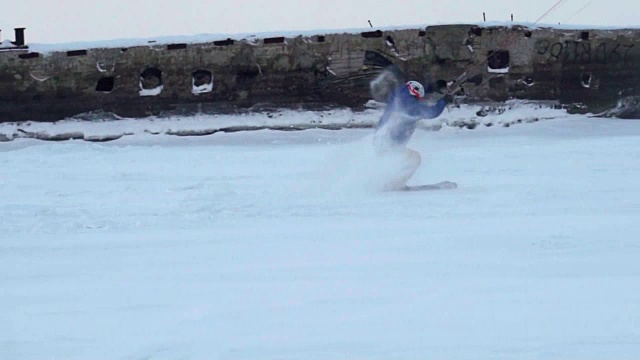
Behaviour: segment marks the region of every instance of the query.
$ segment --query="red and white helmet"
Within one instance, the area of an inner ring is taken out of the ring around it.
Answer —
[[[419,99],[422,99],[425,95],[425,90],[423,85],[416,81],[408,81],[406,84],[408,88],[410,93],[414,96],[415,96]]]

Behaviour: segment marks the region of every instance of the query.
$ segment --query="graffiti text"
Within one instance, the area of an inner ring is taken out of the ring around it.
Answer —
[[[548,40],[542,40],[536,43],[536,52],[540,55],[548,55],[550,60],[552,59],[563,62],[584,63],[614,64],[627,62],[630,57],[630,51],[636,44],[631,44],[627,45],[615,42],[603,42],[596,45],[593,42],[569,40],[562,42],[552,42]]]

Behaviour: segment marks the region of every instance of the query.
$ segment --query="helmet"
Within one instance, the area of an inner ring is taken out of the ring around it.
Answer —
[[[408,81],[406,84],[408,88],[411,95],[415,96],[419,99],[423,98],[425,95],[425,90],[423,86],[423,85],[416,81]]]

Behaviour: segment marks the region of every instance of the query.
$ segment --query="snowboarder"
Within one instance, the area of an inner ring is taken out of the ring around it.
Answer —
[[[452,100],[452,95],[447,94],[432,106],[427,105],[420,101],[424,97],[426,92],[424,86],[416,81],[408,81],[389,94],[386,102],[387,106],[377,126],[373,141],[376,154],[381,157],[397,159],[402,162],[402,167],[399,172],[386,181],[384,185],[384,190],[401,190],[408,189],[406,183],[413,175],[421,164],[421,157],[418,152],[406,146],[414,132],[418,121],[424,119],[432,119],[438,117]]]

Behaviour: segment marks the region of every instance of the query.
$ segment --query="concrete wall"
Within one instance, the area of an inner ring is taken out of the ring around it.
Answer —
[[[584,30],[528,29],[524,27],[479,27],[475,25],[452,25],[393,31],[375,31],[359,34],[327,34],[308,37],[229,40],[198,44],[156,44],[127,48],[79,49],[74,51],[37,54],[26,48],[0,49],[0,121],[34,120],[49,121],[94,111],[106,111],[131,118],[168,113],[223,112],[284,107],[322,108],[336,106],[362,107],[370,98],[369,83],[386,65],[397,64],[410,78],[433,84],[451,81],[466,72],[468,76],[462,79],[467,102],[502,101],[511,98],[542,100],[557,100],[579,111],[601,112],[614,107],[620,98],[631,99],[631,105],[640,95],[640,30]],[[617,112],[619,116],[637,117],[637,108],[632,106],[625,112]]]

